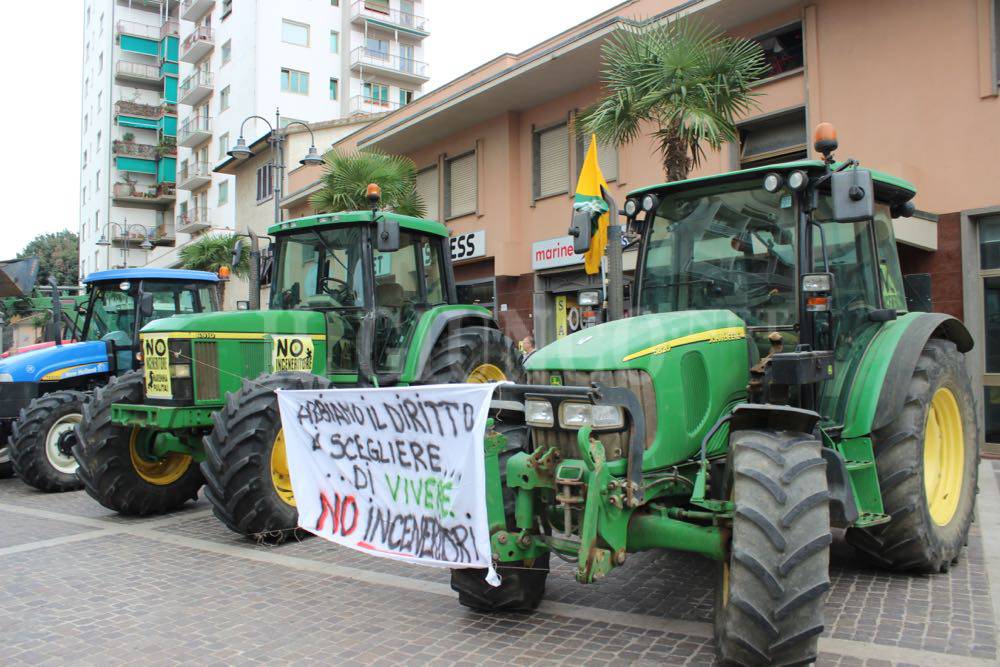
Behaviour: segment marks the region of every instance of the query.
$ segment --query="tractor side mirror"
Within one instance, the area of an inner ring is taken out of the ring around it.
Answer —
[[[904,290],[908,312],[931,312],[933,307],[932,300],[932,282],[930,273],[923,273],[919,274],[912,274],[903,276]]]
[[[569,234],[573,239],[574,253],[578,255],[584,254],[590,250],[591,238],[593,233],[592,228],[593,217],[590,211],[583,209],[573,211],[569,230]]]
[[[238,266],[242,257],[243,241],[240,237],[235,241],[232,252],[231,265],[234,268]]]
[[[140,319],[144,320],[153,315],[154,310],[153,293],[143,293],[140,298],[139,309]]]
[[[871,171],[863,169],[848,169],[843,171],[833,172],[830,176],[833,220],[837,222],[854,222],[872,219],[874,212],[874,186]]]
[[[250,311],[250,304],[249,300],[236,300],[236,309],[242,311]]]
[[[388,220],[383,216],[377,221],[376,228],[376,249],[380,252],[385,253],[398,251],[400,247],[400,229],[399,222],[394,220]]]

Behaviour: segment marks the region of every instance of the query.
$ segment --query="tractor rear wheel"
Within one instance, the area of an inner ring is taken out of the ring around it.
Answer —
[[[731,543],[727,559],[719,564],[715,600],[715,630],[717,655],[721,664],[742,666],[806,664],[816,660],[818,635],[823,631],[824,602],[829,586],[829,547],[831,543],[827,480],[819,442],[812,435],[789,431],[767,430],[736,430],[730,437],[732,463],[727,492],[735,504]]]
[[[174,452],[161,457],[152,453],[156,432],[148,429],[118,425],[111,420],[111,406],[116,403],[136,404],[143,401],[144,376],[141,369],[121,375],[95,391],[93,398],[84,406],[82,423],[77,427],[78,438],[72,452],[79,463],[78,473],[88,494],[105,507],[126,515],[143,516],[168,512],[195,498],[204,481],[197,465],[189,455]]]
[[[891,522],[868,529],[850,529],[847,535],[849,542],[876,563],[889,569],[931,573],[947,571],[958,558],[966,541],[973,514],[979,463],[978,432],[973,395],[963,356],[951,341],[932,339],[925,344],[907,387],[904,407],[892,422],[874,434],[875,457],[885,513],[891,517]]]
[[[76,441],[76,428],[82,418],[82,407],[88,398],[87,394],[77,391],[66,390],[48,393],[35,399],[21,411],[18,419],[13,423],[8,452],[15,474],[29,485],[39,490],[51,492],[75,490],[83,486],[77,474],[77,463],[73,457],[71,447]]]
[[[467,326],[445,333],[437,342],[432,351],[420,380],[421,384],[443,384],[447,383],[512,381],[516,383],[524,382],[525,374],[520,355],[513,342],[499,330],[483,326]]]
[[[212,505],[214,514],[231,530],[245,536],[253,536],[265,543],[278,544],[291,537],[306,534],[297,527],[298,516],[285,453],[285,444],[275,389],[312,390],[329,388],[333,384],[326,378],[302,372],[280,372],[262,376],[251,382],[245,380],[240,391],[229,394],[224,408],[213,414],[214,428],[204,439],[206,458],[201,465],[206,482],[206,495]]]
[[[14,476],[13,465],[11,461],[9,445],[7,443],[0,445],[0,480]]]

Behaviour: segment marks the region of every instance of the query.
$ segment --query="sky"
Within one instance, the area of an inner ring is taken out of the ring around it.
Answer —
[[[4,216],[0,223],[0,260],[12,258],[37,234],[78,228],[80,196],[80,119],[83,0],[58,0],[54,2],[6,3],[4,21],[0,22],[0,62],[9,63],[4,72],[5,100],[0,106],[0,125],[5,131],[4,159],[0,161],[0,195],[4,204]],[[432,78],[425,91],[445,83],[502,53],[517,53],[618,3],[613,0],[508,0],[502,3],[461,0],[425,0],[431,36],[424,44]],[[59,48],[39,49],[37,26],[45,24],[45,43]]]

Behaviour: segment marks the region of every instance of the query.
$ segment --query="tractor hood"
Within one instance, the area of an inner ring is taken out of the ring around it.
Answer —
[[[230,338],[239,338],[242,333],[248,338],[259,337],[260,334],[300,334],[325,335],[325,318],[322,312],[302,310],[277,311],[263,310],[261,311],[237,311],[219,312],[185,315],[178,315],[153,321],[142,328],[141,333],[165,333],[176,332],[232,334]]]
[[[649,359],[665,353],[674,347],[691,343],[741,339],[745,336],[743,320],[728,310],[711,310],[707,311],[688,311],[638,316],[607,323],[573,333],[546,346],[530,356],[526,364],[527,370],[569,370],[592,371],[647,367]]]
[[[88,341],[44,348],[18,354],[0,361],[0,382],[31,382],[61,380],[86,375],[109,372],[108,348],[104,341]]]

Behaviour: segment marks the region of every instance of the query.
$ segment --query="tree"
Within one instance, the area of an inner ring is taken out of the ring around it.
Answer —
[[[203,236],[180,249],[179,256],[181,261],[180,268],[218,273],[222,266],[230,267],[233,275],[245,279],[249,274],[249,247],[244,242],[240,259],[236,266],[231,265],[233,248],[238,237],[238,234],[217,234]],[[220,302],[224,301],[225,291],[225,282],[219,282],[219,294]]]
[[[577,120],[577,131],[587,134],[594,133],[603,141],[617,145],[628,143],[639,137],[645,124],[650,123],[656,128],[652,135],[658,142],[665,174],[670,181],[683,180],[704,158],[706,146],[716,151],[726,142],[737,142],[739,138],[735,120],[758,106],[750,85],[768,71],[760,45],[751,40],[726,36],[719,29],[687,17],[620,29],[602,48],[604,97],[583,112]]]
[[[401,214],[421,217],[427,210],[416,190],[416,166],[408,157],[387,154],[372,150],[345,153],[332,152],[324,157],[325,163],[322,189],[312,195],[311,203],[315,210],[322,213],[353,210],[365,210],[371,208],[366,196],[366,188],[369,183],[377,183],[382,189],[381,207]]]
[[[49,275],[54,275],[59,285],[77,285],[79,281],[79,240],[77,235],[67,230],[54,233],[40,234],[30,241],[17,256],[18,258],[37,257],[39,262],[38,284],[44,284]]]

